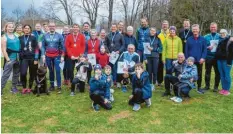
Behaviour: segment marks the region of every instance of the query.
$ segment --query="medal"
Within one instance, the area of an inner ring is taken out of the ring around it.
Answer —
[[[24,47],[25,52],[27,49],[27,47]]]
[[[74,48],[75,47],[78,45],[74,44]]]
[[[27,43],[29,39],[29,35],[26,40],[25,35],[24,36],[24,49],[26,52],[27,48],[27,46],[26,48],[27,44]],[[30,43],[30,42],[29,41],[29,43]]]
[[[96,41],[94,41],[94,44],[92,40],[91,39],[92,48],[92,52],[96,51],[95,50],[94,48],[96,43]]]
[[[76,42],[77,42],[78,33],[76,37],[75,38],[73,33],[74,44],[74,48],[75,47],[77,46]]]
[[[41,86],[41,84],[38,84],[37,87],[40,88]]]
[[[93,52],[96,50],[93,48],[92,51]]]
[[[111,44],[112,48],[114,45],[112,42]]]
[[[112,40],[111,44],[112,48],[114,45],[113,40],[114,40],[116,33],[116,31],[112,37],[112,38],[111,42]]]
[[[184,40],[184,43],[186,43],[186,40]]]

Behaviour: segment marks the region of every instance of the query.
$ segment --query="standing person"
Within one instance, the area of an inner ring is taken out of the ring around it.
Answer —
[[[44,23],[43,26],[43,30],[42,28],[43,33],[48,33],[49,32],[49,28],[47,23]]]
[[[143,42],[144,44],[146,40],[149,40],[150,32],[148,22],[146,18],[142,18],[141,21],[141,26],[137,29],[136,33],[136,37],[138,44],[137,48],[136,49],[137,53],[140,55],[141,63],[143,60],[143,50],[144,52]]]
[[[152,27],[150,29],[150,39],[149,37],[150,46],[148,46],[148,48],[151,53],[152,54],[144,54],[144,60],[146,64],[146,70],[147,70],[149,74],[149,78],[151,85],[152,90],[154,90],[154,84],[156,83],[157,79],[157,75],[159,59],[159,53],[162,52],[162,45],[160,39],[157,37],[156,32],[156,28]]]
[[[129,48],[128,47],[129,44],[133,44],[135,47],[136,49],[137,47],[137,41],[135,37],[133,35],[134,30],[132,26],[128,26],[127,29],[127,31],[125,35],[124,36],[125,44],[125,48]]]
[[[84,22],[83,25],[83,29],[82,27],[83,31],[84,32],[82,32],[85,37],[86,44],[86,46],[88,41],[91,37],[90,32],[90,24],[88,22]]]
[[[36,29],[32,31],[32,35],[36,37],[35,38],[37,39],[38,42],[41,37],[43,33],[41,28],[41,24],[40,23],[36,23],[35,28]]]
[[[168,70],[172,67],[172,62],[177,59],[177,54],[181,52],[183,52],[182,47],[182,42],[180,38],[176,35],[176,27],[174,26],[172,26],[169,28],[170,34],[165,40],[163,45],[162,60],[165,65],[166,69],[166,74],[168,74]]]
[[[14,34],[18,37],[22,36],[23,34],[22,24],[18,24],[15,28],[15,33]]]
[[[93,101],[92,106],[94,110],[95,111],[99,111],[99,105],[105,109],[107,110],[111,110],[112,108],[111,104],[110,103],[110,92],[109,83],[107,82],[107,78],[106,76],[102,74],[102,69],[100,65],[98,64],[97,64],[94,69],[94,75],[90,80],[90,84],[89,82],[90,88],[90,97],[92,101]]]
[[[24,25],[23,28],[24,35],[19,37],[20,42],[21,46],[20,53],[20,70],[21,80],[23,87],[22,94],[29,93],[31,92],[32,86],[34,81],[36,77],[36,73],[37,71],[38,65],[39,49],[37,40],[35,36],[31,35],[31,33],[32,29],[30,25]],[[27,71],[29,67],[29,74],[30,76],[29,81],[29,85],[27,89]]]
[[[14,33],[14,23],[10,22],[7,22],[5,26],[5,33],[2,38],[1,43],[1,45],[2,53],[6,61],[3,72],[1,80],[1,94],[2,94],[8,79],[9,79],[10,76],[12,71],[13,71],[12,84],[11,92],[13,93],[17,93],[18,91],[16,85],[18,81],[20,72],[19,69],[20,69],[18,55],[20,48],[20,42],[16,35]]]
[[[207,46],[207,54],[205,62],[205,84],[206,84],[205,88],[202,89],[205,90],[209,90],[210,86],[211,73],[212,67],[214,68],[215,76],[215,80],[213,92],[218,92],[218,88],[220,81],[220,76],[217,65],[217,60],[215,59],[215,55],[217,46],[219,43],[220,36],[217,32],[217,23],[213,22],[210,25],[210,29],[211,33],[204,36],[205,40],[206,38]]]
[[[49,91],[53,91],[54,89],[54,79],[55,81],[54,75],[54,71],[56,71],[56,75],[58,90],[59,95],[61,92],[61,76],[59,64],[63,62],[64,60],[64,49],[63,45],[64,41],[62,35],[56,32],[55,33],[56,26],[54,22],[50,22],[49,25],[49,30],[50,32],[45,34],[43,38],[41,51],[44,63],[46,60],[47,67],[48,65],[49,70],[50,86]]]
[[[67,56],[68,72],[68,78],[72,83],[72,81],[74,77],[74,69],[75,63],[79,58],[80,54],[83,54],[85,50],[85,39],[84,35],[80,33],[80,28],[78,24],[73,24],[72,28],[73,32],[73,33],[68,35],[66,38],[65,46],[66,48]]]
[[[165,19],[162,23],[162,27],[161,31],[160,31],[157,33],[158,37],[161,41],[162,45],[164,45],[164,40],[165,42],[166,37],[168,37],[170,33],[169,30],[169,22],[166,20]],[[162,61],[162,51],[159,56],[158,72],[157,77],[157,81],[159,87],[163,81],[164,75],[164,65]]]
[[[135,74],[133,75],[132,82],[132,95],[128,98],[130,99],[129,102],[130,105],[133,105],[133,110],[136,111],[140,110],[141,107],[140,104],[145,102],[147,107],[150,107],[151,105],[151,99],[152,95],[151,86],[149,80],[149,76],[148,72],[144,70],[144,67],[142,63],[139,63],[135,65]]]
[[[185,54],[185,45],[188,38],[193,35],[192,30],[190,28],[190,20],[189,19],[185,19],[183,22],[183,29],[180,31],[179,36],[181,38],[183,46],[183,51]]]
[[[101,29],[99,38],[100,42],[100,47],[102,45],[106,45],[106,31],[103,29]]]
[[[202,77],[202,70],[203,64],[205,61],[205,60],[207,53],[206,41],[204,37],[200,36],[200,32],[199,25],[197,24],[193,24],[192,27],[193,36],[189,37],[186,43],[185,57],[194,57],[195,59],[195,65],[197,66],[198,72],[198,78],[197,85],[198,85],[197,89],[198,93],[202,94],[205,92],[201,89]]]
[[[117,26],[116,24],[112,24],[111,29],[111,31],[106,38],[106,42],[108,49],[110,53],[114,52],[120,54],[124,51],[125,47],[125,45],[123,44],[125,44],[123,35],[118,32],[117,30]],[[110,64],[110,65],[112,68],[112,73],[113,77],[114,85],[116,85],[117,75],[117,65],[115,64]]]
[[[119,33],[123,35],[125,34],[124,29],[124,25],[123,21],[119,21],[117,26],[118,30]]]
[[[64,46],[64,59],[65,63],[63,64],[65,64],[63,70],[63,75],[64,79],[63,84],[66,85],[70,85],[70,82],[68,76],[68,68],[67,57],[68,59],[67,54],[66,47]],[[64,43],[65,45],[66,39],[66,37],[70,34],[70,30],[69,26],[65,26],[63,27],[63,31],[62,35],[64,39]]]
[[[100,47],[100,41],[97,37],[97,33],[95,29],[93,29],[90,31],[91,37],[88,41],[87,48],[86,47],[87,54],[93,54],[97,55],[99,53]]]
[[[227,35],[227,31],[225,29],[221,29],[220,31],[221,37],[222,40],[220,42],[217,48],[217,49],[215,56],[216,60],[217,58],[218,69],[220,73],[221,84],[222,86],[222,90],[219,91],[219,93],[226,96],[230,94],[231,83],[232,81],[231,77],[231,73],[233,57],[233,37],[231,37]]]

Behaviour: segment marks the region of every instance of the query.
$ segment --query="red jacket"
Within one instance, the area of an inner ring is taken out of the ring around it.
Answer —
[[[101,65],[102,69],[103,68],[107,65],[108,65],[109,61],[109,57],[106,52],[105,54],[98,53],[97,56],[97,63]]]
[[[69,34],[66,38],[66,40],[65,45],[67,54],[70,59],[71,57],[72,56],[77,57],[81,55],[79,54],[84,54],[85,48],[85,39],[84,35],[79,33],[77,38],[76,47],[74,41],[73,34]]]
[[[100,45],[100,40],[97,38],[93,40],[91,39],[89,39],[88,41],[87,48],[88,46],[87,51],[88,54],[95,53],[97,55],[99,53]],[[92,45],[93,42],[94,48]]]

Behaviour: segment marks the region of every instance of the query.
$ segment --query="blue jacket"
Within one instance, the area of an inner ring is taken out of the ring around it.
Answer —
[[[183,61],[183,63],[179,63],[177,59],[176,61],[173,61],[172,66],[168,71],[169,74],[175,73],[176,78],[177,77],[183,72],[186,65],[186,61]]]
[[[127,34],[125,35],[124,36],[125,46],[125,50],[127,50],[129,44],[133,44],[135,47],[135,49],[137,49],[137,45],[138,46],[136,38],[133,36],[128,36]]]
[[[187,64],[186,67],[184,69],[183,74],[182,72],[180,82],[186,83],[190,85],[189,86],[192,88],[195,88],[195,84],[194,82],[198,80],[198,76],[197,69],[196,65],[188,66]],[[190,82],[190,79],[193,79],[193,82]]]
[[[110,97],[110,90],[109,86],[107,82],[107,77],[105,75],[101,75],[100,79],[98,80],[97,80],[93,77],[91,78],[89,82],[90,88],[90,94],[97,93],[102,96],[106,99],[109,99]]]
[[[159,58],[159,53],[161,53],[163,49],[162,44],[159,38],[155,36],[150,36],[149,40],[146,42],[150,42],[150,46],[154,49],[151,51],[151,54],[144,54],[143,58],[145,61],[147,57],[154,57]],[[152,43],[154,44],[151,44]]]
[[[220,42],[220,35],[217,33],[210,33],[212,34],[208,34],[203,37],[205,38],[207,43],[207,47],[209,47],[211,45],[210,42],[212,40],[219,40]],[[211,50],[207,49],[207,54],[206,59],[212,59],[215,57],[215,53],[217,52],[211,52]]]
[[[139,80],[136,75],[136,74],[133,75],[132,82],[133,91],[132,93],[133,95],[136,88],[137,88],[141,89],[143,94],[143,98],[144,100],[148,99],[152,97],[152,93],[151,86],[149,80],[149,75],[147,71],[144,71],[141,75]]]
[[[200,36],[199,36],[196,41],[194,38],[194,36],[190,36],[192,37],[189,37],[186,43],[185,52],[185,57],[190,57],[190,56],[195,58],[195,62],[199,62],[201,58],[205,59],[207,54],[207,52],[206,41],[204,37]]]
[[[126,51],[122,53],[118,61],[124,62],[123,61],[125,60],[129,63],[133,61],[134,63],[135,61],[135,65],[136,64],[140,62],[140,56],[135,52],[132,54],[131,54],[127,51]],[[134,66],[129,68],[128,69],[129,74],[133,74],[134,72]]]
[[[35,35],[37,42],[38,40],[40,35],[43,35],[43,32],[42,31],[38,31],[34,30],[32,33],[34,37]]]
[[[149,40],[150,35],[150,31],[148,26],[146,27],[142,27],[138,28],[136,34],[136,38],[138,42],[138,45],[137,50],[143,51],[144,50],[143,43],[146,41],[144,40]]]

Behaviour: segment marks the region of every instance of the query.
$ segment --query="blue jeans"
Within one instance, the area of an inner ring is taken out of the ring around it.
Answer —
[[[58,87],[61,87],[61,77],[60,68],[59,66],[61,57],[59,56],[55,57],[46,57],[46,63],[49,69],[49,70],[50,86],[53,87],[54,87],[54,69],[56,70],[56,74],[57,84]]]
[[[169,74],[168,71],[169,73],[168,69],[169,71],[172,67],[173,60],[174,61],[177,59],[166,59],[165,62],[166,74]]]
[[[227,65],[227,61],[225,60],[219,60],[217,61],[218,67],[218,71],[219,69],[220,76],[222,87],[224,90],[230,90],[231,86],[231,71],[232,65],[230,66]]]

